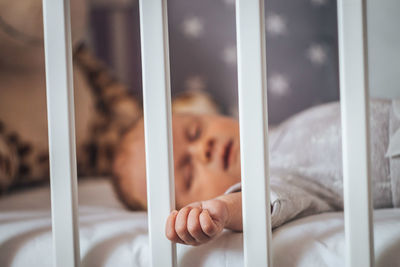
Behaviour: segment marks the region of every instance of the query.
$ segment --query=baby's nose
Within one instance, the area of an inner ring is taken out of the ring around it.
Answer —
[[[214,155],[215,139],[211,138],[208,139],[196,142],[191,148],[191,153],[196,159],[205,164],[206,164],[212,161],[214,157]]]

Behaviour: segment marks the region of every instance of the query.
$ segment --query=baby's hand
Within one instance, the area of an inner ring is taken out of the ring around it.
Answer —
[[[166,225],[166,237],[173,242],[196,246],[209,241],[219,234],[225,228],[228,218],[228,208],[225,202],[219,199],[213,199],[207,201],[197,202],[187,206],[178,211],[174,210],[168,217]]]

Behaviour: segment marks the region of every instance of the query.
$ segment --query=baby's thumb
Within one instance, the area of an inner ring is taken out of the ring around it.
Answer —
[[[212,237],[219,233],[223,228],[217,220],[213,220],[208,210],[203,210],[199,216],[199,219],[201,227],[203,231],[207,236]]]

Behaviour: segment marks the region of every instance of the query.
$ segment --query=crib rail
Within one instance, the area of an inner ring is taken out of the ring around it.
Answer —
[[[339,38],[340,82],[342,121],[343,163],[344,193],[345,229],[346,243],[346,266],[350,267],[363,266],[374,266],[373,223],[370,168],[369,125],[368,63],[367,44],[366,0],[338,0],[338,24]]]
[[[271,243],[271,218],[269,190],[268,133],[268,123],[266,69],[264,14],[264,0],[236,0],[236,9],[237,46],[238,62],[239,115],[240,127],[241,175],[242,179],[243,227],[244,258],[245,266],[272,266]]]
[[[71,39],[70,22],[70,13],[69,0],[43,0],[44,37],[45,41],[46,80],[49,146],[51,187],[52,229],[54,248],[54,265],[58,267],[65,266],[79,266],[80,257],[79,250],[79,238],[77,218],[77,185],[75,139],[74,106]]]
[[[171,115],[171,105],[168,36],[167,7],[167,0],[140,0],[140,7],[141,40],[142,58],[143,88],[145,135],[146,163],[149,233],[151,253],[151,266],[176,266],[176,246],[165,237],[165,225],[166,219],[175,206],[174,185],[174,176],[172,150]]]

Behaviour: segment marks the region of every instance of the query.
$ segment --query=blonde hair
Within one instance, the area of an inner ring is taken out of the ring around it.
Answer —
[[[121,160],[120,161],[120,157],[124,157],[123,154],[123,142],[124,138],[130,131],[134,131],[138,124],[139,119],[134,125],[125,131],[122,138],[115,151],[113,158],[112,176],[111,178],[115,194],[116,194],[118,198],[123,204],[127,209],[134,210],[146,210],[147,208],[146,203],[142,203],[137,197],[132,194],[131,188],[128,183],[130,178],[126,173],[124,169],[128,167],[127,165],[127,161]]]

